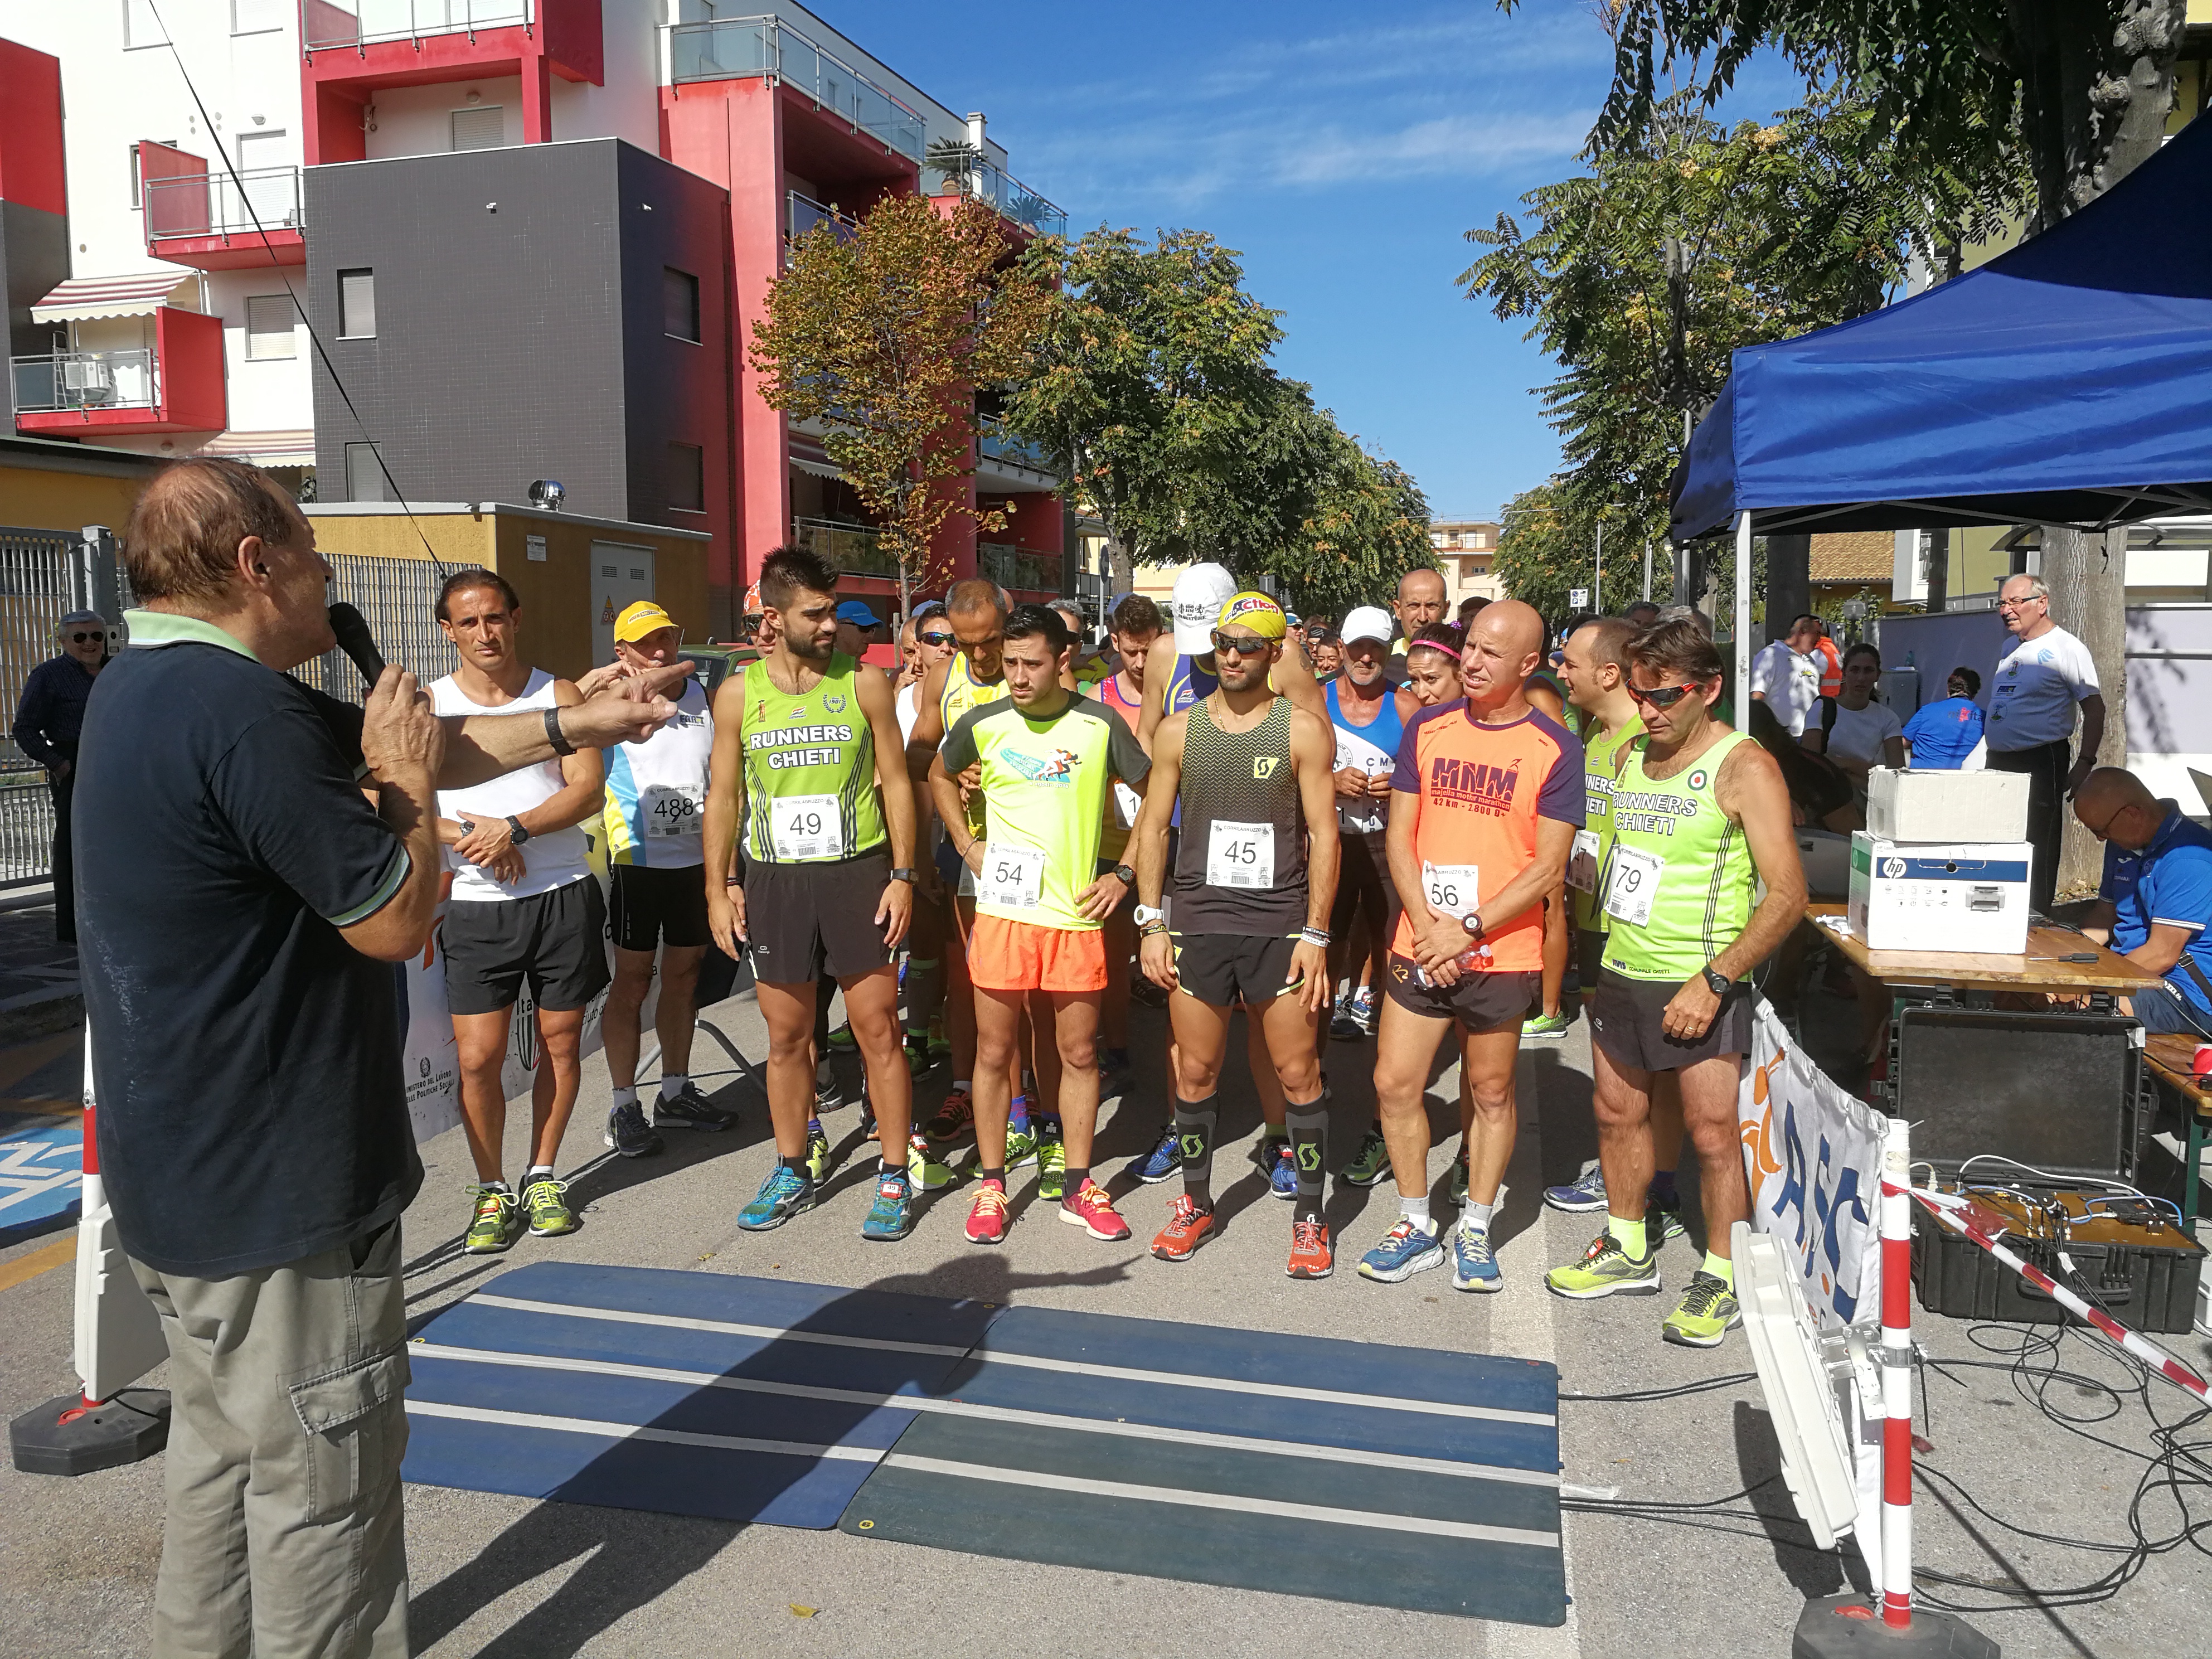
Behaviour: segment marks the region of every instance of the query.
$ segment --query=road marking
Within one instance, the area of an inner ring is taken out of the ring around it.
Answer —
[[[1273,1398],[1545,1427],[1556,1426],[1555,1413],[1527,1412],[1260,1382],[1198,1374],[1180,1374],[962,1347],[850,1337],[794,1329],[570,1305],[481,1293],[468,1299],[475,1304],[556,1315],[854,1348],[969,1358],[981,1363],[1165,1386],[1192,1388]]]
[[[1269,1516],[1465,1540],[1549,1548],[1559,1547],[1559,1535],[1553,1533],[1316,1505],[965,1463],[894,1452],[883,1459],[884,1467],[955,1478],[1146,1502]]]
[[[44,1248],[0,1265],[0,1291],[3,1291],[40,1275],[52,1269],[74,1261],[76,1250],[76,1233],[73,1228],[68,1236]]]
[[[835,1445],[823,1445],[693,1432],[585,1419],[495,1410],[410,1399],[404,1404],[409,1415],[532,1428],[608,1438],[640,1440],[690,1447],[870,1463],[880,1462],[885,1453],[878,1449]]]
[[[1030,1426],[1146,1439],[1172,1444],[1300,1456],[1322,1461],[1543,1486],[1557,1486],[1557,1473],[1311,1444],[983,1405],[965,1401],[799,1384],[666,1367],[504,1352],[417,1341],[408,1351],[415,1358],[610,1376],[969,1418]]]

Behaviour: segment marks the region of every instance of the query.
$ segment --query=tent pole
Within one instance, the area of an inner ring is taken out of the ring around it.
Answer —
[[[1642,576],[1642,600],[1648,602],[1651,598],[1653,563],[1653,552],[1651,539],[1647,538],[1644,543]],[[2212,579],[2208,579],[2208,592],[2212,592]]]
[[[1753,544],[1752,516],[1748,509],[1739,512],[1735,530],[1734,688],[1735,724],[1739,729],[1747,728],[1747,704],[1749,694]]]

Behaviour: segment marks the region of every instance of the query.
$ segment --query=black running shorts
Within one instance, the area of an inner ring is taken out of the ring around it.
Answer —
[[[611,981],[605,948],[608,917],[597,878],[588,875],[541,894],[510,900],[451,902],[440,928],[448,1008],[452,1013],[467,1015],[500,1012],[514,1006],[526,979],[536,1006],[551,1012],[585,1007]]]
[[[656,867],[615,863],[612,866],[611,933],[617,949],[649,953],[661,942],[678,948],[704,946],[710,940],[702,866]]]
[[[1230,934],[1170,933],[1180,990],[1212,1006],[1227,1009],[1241,999],[1249,1006],[1297,990],[1291,970],[1297,938]]]
[[[824,971],[839,979],[856,977],[887,967],[895,958],[875,918],[892,867],[887,848],[833,862],[784,864],[748,860],[744,879],[745,921],[756,977],[774,984],[811,984]]]
[[[1532,971],[1480,971],[1465,974],[1450,988],[1421,982],[1419,963],[1393,951],[1387,959],[1386,994],[1409,1012],[1431,1018],[1455,1020],[1468,1035],[1485,1034],[1520,1025],[1540,994],[1541,975]]]
[[[1703,1037],[1684,1042],[1667,1036],[1663,1029],[1664,1011],[1684,981],[1634,980],[1607,968],[1601,974],[1589,1012],[1593,1039],[1618,1066],[1644,1071],[1674,1070],[1710,1058],[1745,1054],[1750,1051],[1755,1006],[1754,989],[1747,980],[1733,983]]]

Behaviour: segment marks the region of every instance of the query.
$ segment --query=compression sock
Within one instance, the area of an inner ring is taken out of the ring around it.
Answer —
[[[1025,1093],[1013,1097],[1009,1106],[1009,1132],[1030,1132],[1034,1128],[1029,1096]]]
[[[674,1099],[683,1093],[690,1080],[688,1074],[663,1073],[659,1085],[659,1097],[665,1100]]]
[[[1175,1123],[1180,1147],[1185,1195],[1201,1211],[1211,1212],[1212,1205],[1210,1180],[1213,1144],[1218,1121],[1218,1094],[1194,1103],[1176,1101]]]
[[[612,1108],[618,1109],[623,1106],[637,1104],[639,1099],[638,1091],[634,1085],[613,1088],[611,1100]]]
[[[1670,1206],[1678,1202],[1675,1183],[1675,1171],[1671,1169],[1656,1170],[1648,1190],[1648,1197]]]
[[[1324,1176],[1328,1118],[1324,1097],[1303,1104],[1285,1102],[1285,1126],[1292,1152],[1296,1181],[1295,1221],[1320,1222],[1322,1218]]]
[[[1607,1232],[1632,1260],[1643,1261],[1648,1256],[1645,1221],[1642,1218],[1631,1220],[1608,1214],[1607,1224]]]
[[[1708,1250],[1701,1265],[1701,1270],[1723,1281],[1733,1293],[1735,1285],[1734,1267],[1732,1259],[1719,1257]]]

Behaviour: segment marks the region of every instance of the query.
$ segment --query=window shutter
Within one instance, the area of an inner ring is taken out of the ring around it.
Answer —
[[[453,111],[451,119],[452,149],[456,152],[502,147],[504,143],[503,107],[497,106],[481,106]]]
[[[293,358],[296,356],[295,313],[293,301],[289,295],[249,296],[246,301],[246,358],[250,361]]]

